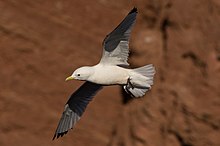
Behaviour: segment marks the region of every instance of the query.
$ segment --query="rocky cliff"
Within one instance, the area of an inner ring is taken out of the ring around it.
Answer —
[[[0,145],[9,146],[17,145],[26,146],[53,145],[104,146],[220,146],[220,126],[220,40],[220,0],[166,0],[114,1],[98,0],[92,1],[62,0],[50,1],[37,0],[33,1],[25,0],[1,0],[0,5],[0,80]],[[119,87],[105,87],[89,105],[85,113],[76,127],[61,139],[51,141],[54,132],[68,97],[82,82],[76,81],[65,83],[64,79],[75,69],[83,65],[92,65],[98,62],[101,55],[101,43],[106,34],[110,32],[120,22],[133,6],[138,7],[138,18],[131,37],[131,56],[129,61],[133,67],[153,63],[157,70],[154,87],[143,98],[131,100]]]

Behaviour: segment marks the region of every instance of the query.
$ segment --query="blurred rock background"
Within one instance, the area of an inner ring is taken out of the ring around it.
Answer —
[[[33,1],[27,0],[0,0],[0,7],[0,130],[0,146],[50,146],[70,145],[85,146],[215,146],[220,146],[220,54],[220,0],[149,0],[129,1],[125,0],[117,1],[97,0],[89,1],[67,0],[37,0]],[[77,81],[69,82],[64,82],[65,78],[77,68],[83,65],[92,65],[98,63],[102,52],[101,43],[107,33],[112,31],[134,6],[138,7],[138,12],[137,22],[133,30],[131,38],[131,57],[129,61],[133,67],[140,66],[151,63],[155,65],[157,72],[152,90],[142,98],[135,100],[128,100],[119,87],[107,87],[99,93],[89,105],[85,113],[74,129],[62,138],[54,141],[51,140],[68,97],[82,82]]]

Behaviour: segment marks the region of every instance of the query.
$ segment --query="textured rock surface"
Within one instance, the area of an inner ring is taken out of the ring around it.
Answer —
[[[19,145],[25,146],[34,145],[57,145],[104,146],[171,146],[220,146],[220,126],[220,40],[220,0],[141,0],[132,3],[124,0],[120,1],[108,1],[104,0],[88,1],[54,0],[46,1],[38,0],[34,1],[24,0],[17,1],[13,0],[0,1],[0,80],[0,145],[8,146]],[[98,94],[88,107],[82,118],[75,128],[60,140],[51,141],[53,135],[65,103],[69,95],[82,83],[76,81],[67,83],[63,81],[73,70],[82,65],[91,65],[97,63],[101,55],[101,43],[106,34],[114,28],[134,5],[138,7],[139,11],[138,19],[133,32],[130,45],[132,50],[130,61],[133,67],[140,66],[151,63],[155,64],[157,71],[155,83],[151,91],[143,98],[136,100],[126,100],[119,87],[107,87]]]

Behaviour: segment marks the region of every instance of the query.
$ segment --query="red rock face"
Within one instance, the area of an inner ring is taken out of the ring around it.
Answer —
[[[184,0],[165,0],[141,0],[137,2],[95,0],[97,1],[78,1],[74,0],[56,1],[33,1],[25,0],[15,1],[9,0],[0,2],[0,80],[0,145],[9,146],[17,145],[26,146],[53,145],[104,146],[162,146],[220,146],[220,126],[220,40],[220,4],[218,0]],[[64,79],[80,66],[97,64],[101,55],[101,41],[118,24],[134,5],[139,8],[138,18],[131,37],[131,57],[129,61],[133,67],[153,63],[157,70],[154,87],[144,98],[132,100],[125,100],[126,95],[122,94],[119,87],[105,87],[89,105],[85,113],[75,128],[62,138],[51,142],[51,140],[68,97],[82,82],[74,81],[66,83]]]

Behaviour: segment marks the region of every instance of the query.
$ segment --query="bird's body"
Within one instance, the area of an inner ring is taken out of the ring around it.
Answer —
[[[125,85],[128,83],[128,79],[130,79],[131,84],[135,87],[145,88],[143,87],[147,86],[142,82],[148,82],[146,81],[150,78],[143,76],[143,75],[136,72],[132,69],[128,69],[123,67],[118,66],[110,65],[97,64],[97,65],[89,67],[86,68],[89,68],[94,71],[92,73],[87,80],[93,83],[100,84],[105,86],[114,85]]]
[[[65,106],[64,111],[60,120],[53,139],[62,136],[68,132],[68,130],[73,128],[73,127],[80,118],[84,112],[88,104],[92,99],[97,92],[104,86],[117,85],[121,85],[127,93],[133,97],[137,98],[145,95],[146,92],[150,89],[153,84],[153,80],[155,72],[155,68],[152,64],[146,65],[138,68],[132,69],[125,68],[125,66],[129,66],[128,62],[127,62],[129,54],[129,41],[131,30],[135,22],[137,13],[137,9],[133,8],[124,19],[111,33],[107,35],[103,42],[103,52],[102,57],[100,61],[97,65],[91,66],[87,66],[81,67],[75,70],[71,76],[66,79],[67,80],[75,79],[83,81],[86,81],[82,86],[71,95]]]
[[[91,67],[94,71],[94,73],[86,80],[97,84],[106,85],[122,85],[126,84],[127,80],[129,77],[130,70],[128,69],[123,68],[118,66],[110,65],[106,65],[98,64],[96,65]],[[107,77],[107,81],[106,79]]]

